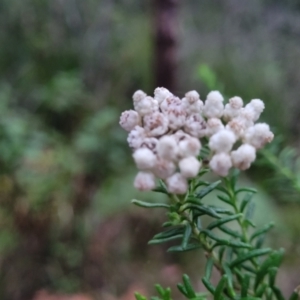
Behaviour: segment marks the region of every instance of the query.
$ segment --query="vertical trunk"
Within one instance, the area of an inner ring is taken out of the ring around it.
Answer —
[[[155,81],[156,87],[165,87],[172,91],[176,91],[177,55],[177,51],[176,51],[178,40],[177,16],[179,4],[179,0],[154,0],[155,18],[155,39],[154,43],[155,51]]]

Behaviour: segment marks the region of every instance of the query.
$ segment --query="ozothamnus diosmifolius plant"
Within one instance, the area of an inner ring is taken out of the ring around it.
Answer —
[[[223,96],[217,91],[213,91],[208,94],[204,103],[196,91],[187,92],[182,100],[164,88],[155,88],[154,97],[148,96],[142,91],[135,92],[133,96],[134,109],[123,112],[120,118],[120,125],[129,132],[128,143],[133,151],[133,158],[139,171],[134,181],[135,188],[142,191],[151,190],[168,195],[169,203],[150,203],[132,199],[133,204],[147,208],[161,208],[167,211],[168,220],[164,223],[162,232],[156,234],[148,244],[158,244],[170,241],[178,241],[177,245],[169,248],[168,252],[181,252],[201,248],[206,259],[206,266],[202,281],[207,291],[199,293],[194,290],[187,275],[183,275],[183,282],[178,284],[178,289],[186,299],[216,299],[238,299],[249,300],[254,299],[285,299],[276,284],[276,276],[283,257],[284,249],[274,250],[263,245],[266,233],[272,228],[273,224],[268,224],[262,228],[257,228],[251,219],[253,212],[252,198],[256,191],[250,188],[237,187],[238,172],[248,169],[255,160],[257,151],[273,140],[273,134],[266,123],[256,123],[264,109],[264,102],[255,98],[245,105],[240,97],[232,97],[225,105]],[[156,285],[158,295],[150,300],[171,300],[171,290]],[[216,191],[220,205],[210,205],[202,201],[211,191]],[[208,182],[202,178],[208,172],[214,173],[221,178],[214,182]],[[214,267],[220,275],[218,285],[211,284],[211,276]],[[210,222],[205,226],[201,225],[203,216],[209,216]],[[298,290],[296,289],[289,299],[298,299]],[[136,300],[148,300],[143,296],[136,293]],[[229,225],[236,222],[235,230]]]

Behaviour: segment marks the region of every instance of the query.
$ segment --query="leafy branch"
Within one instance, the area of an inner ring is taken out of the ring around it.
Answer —
[[[235,170],[231,175],[220,181],[209,183],[201,179],[205,171],[197,179],[191,180],[189,190],[186,194],[181,196],[169,194],[163,181],[154,191],[166,194],[170,199],[169,204],[161,203],[149,203],[137,200],[131,201],[136,205],[148,208],[160,208],[167,209],[168,221],[163,224],[164,230],[153,237],[148,244],[160,244],[179,239],[179,244],[168,249],[169,252],[182,252],[202,248],[205,253],[206,261],[205,272],[202,281],[208,291],[216,300],[223,299],[271,299],[284,300],[283,296],[276,284],[276,276],[284,254],[283,249],[275,250],[263,247],[265,235],[273,226],[273,222],[257,229],[252,220],[254,209],[253,196],[256,191],[249,188],[240,188],[236,185],[239,172]],[[188,277],[184,277],[184,285],[179,284],[177,289],[188,299],[206,299],[202,294],[198,295],[189,284],[189,290],[186,286]],[[215,190],[220,201],[220,206],[215,206],[204,203],[203,198]],[[218,285],[214,286],[211,282],[211,276],[213,268],[218,270],[220,278]],[[154,300],[159,299],[166,300],[171,299],[168,290],[160,289],[159,294],[161,298],[150,298]],[[201,220],[204,216],[210,217],[209,225],[203,226]],[[290,299],[296,297],[294,292]],[[136,300],[143,300],[147,298],[140,298]]]

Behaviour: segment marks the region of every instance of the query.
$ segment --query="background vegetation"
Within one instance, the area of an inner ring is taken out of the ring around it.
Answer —
[[[180,280],[182,270],[188,270],[199,286],[195,264],[202,266],[201,251],[197,262],[189,262],[186,255],[165,256],[163,247],[148,247],[147,242],[157,230],[159,216],[145,215],[138,209],[130,207],[129,199],[141,197],[132,187],[133,173],[130,152],[126,144],[126,134],[118,126],[119,113],[131,107],[131,96],[137,88],[152,94],[155,83],[153,39],[155,27],[153,1],[115,0],[21,0],[0,0],[0,298],[5,300],[46,299],[48,293],[85,293],[94,299],[132,299],[134,289],[148,290],[156,280],[171,285]],[[299,258],[299,191],[295,184],[299,170],[293,170],[294,179],[287,177],[284,168],[289,164],[294,165],[298,150],[300,129],[299,116],[300,73],[298,63],[300,59],[300,6],[297,0],[231,0],[197,1],[185,0],[178,5],[177,53],[178,61],[176,95],[181,96],[190,89],[199,90],[203,100],[209,90],[218,88],[227,96],[240,95],[246,102],[253,98],[263,98],[267,108],[263,117],[282,138],[277,149],[271,149],[277,158],[282,148],[289,144],[293,146],[294,155],[282,154],[282,165],[268,162],[262,154],[259,172],[255,166],[244,180],[262,190],[257,200],[257,219],[269,218],[278,222],[270,242],[287,248],[285,267],[281,274],[281,285],[288,291],[300,283]],[[273,182],[267,178],[278,179],[275,190]],[[152,194],[141,196],[152,200]]]

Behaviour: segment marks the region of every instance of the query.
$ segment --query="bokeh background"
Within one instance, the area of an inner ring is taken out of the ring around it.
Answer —
[[[147,246],[147,242],[159,229],[165,214],[145,211],[130,206],[130,199],[135,198],[153,200],[154,195],[137,193],[131,185],[135,174],[130,151],[126,144],[126,133],[119,128],[118,121],[121,112],[132,107],[131,96],[139,88],[151,94],[156,86],[165,86],[181,98],[188,90],[197,89],[203,100],[210,89],[219,89],[227,96],[240,95],[246,102],[253,98],[263,98],[267,108],[262,117],[282,139],[281,146],[291,145],[298,151],[300,128],[300,5],[298,0],[184,0],[0,0],[0,300],[46,300],[75,299],[132,300],[135,289],[150,295],[156,282],[175,287],[183,272],[190,274],[195,284],[201,289],[200,280],[203,257],[201,251],[192,254],[168,255],[164,246]],[[294,194],[290,202],[284,189],[277,190],[269,180],[273,173],[268,166],[255,166],[242,181],[259,189],[256,220],[259,224],[272,219],[278,223],[268,242],[276,247],[283,246],[288,250],[280,276],[280,285],[287,294],[300,282],[300,228],[298,194]]]

